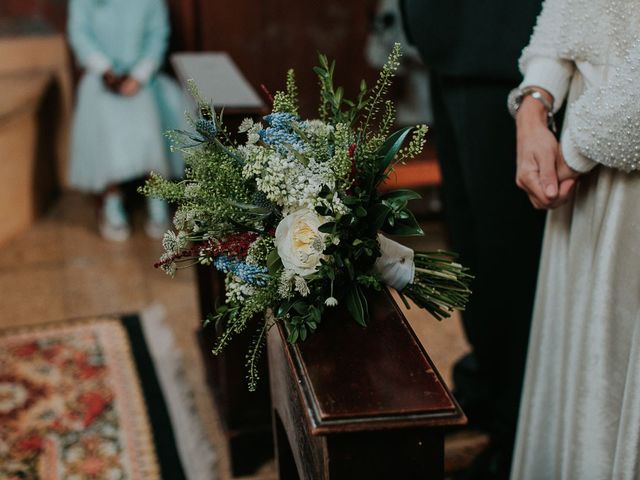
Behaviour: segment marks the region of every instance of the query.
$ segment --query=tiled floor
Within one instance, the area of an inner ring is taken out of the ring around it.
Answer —
[[[142,215],[134,215],[134,234],[130,241],[122,244],[106,242],[97,234],[94,200],[76,193],[66,193],[43,219],[32,228],[0,247],[0,327],[35,324],[100,314],[137,312],[157,302],[165,306],[169,320],[189,367],[187,371],[196,396],[196,403],[208,433],[219,451],[219,478],[229,478],[228,466],[223,449],[223,442],[203,377],[202,359],[195,341],[195,332],[200,324],[193,270],[183,270],[173,279],[152,268],[161,251],[159,242],[148,239],[141,231]],[[439,323],[415,308],[406,313],[419,337],[447,382],[450,383],[452,363],[468,349],[457,317]],[[436,223],[426,224],[428,238],[419,241],[420,248],[431,249],[443,246],[442,228]],[[483,442],[477,438],[470,443],[464,438],[455,437],[448,445],[448,455],[452,458],[463,457],[466,450],[475,448]],[[273,466],[266,465],[259,479],[274,478]]]

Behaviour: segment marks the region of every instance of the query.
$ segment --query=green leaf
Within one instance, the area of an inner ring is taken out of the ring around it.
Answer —
[[[327,207],[323,205],[320,205],[315,208],[315,209],[317,213],[323,216],[327,216],[331,215],[331,210]]]
[[[324,78],[328,77],[327,76],[327,74],[326,69],[316,66],[314,68],[313,66],[313,70],[319,77]]]
[[[294,344],[297,342],[299,334],[299,332],[297,328],[292,328],[288,338],[289,343]]]
[[[343,199],[342,198],[343,203],[347,206],[352,206],[361,203],[361,200],[357,197],[348,196]]]
[[[336,90],[335,95],[335,100],[336,106],[339,106],[342,100],[344,93],[344,91],[342,87],[338,87]]]
[[[397,189],[399,190],[394,190],[386,193],[381,196],[381,200],[398,200],[407,201],[422,198],[420,194],[412,190],[406,189]]]
[[[307,312],[308,308],[307,304],[301,301],[296,301],[292,306],[293,309],[299,314],[304,314]]]
[[[291,308],[293,304],[293,301],[291,301],[287,300],[280,304],[277,310],[276,315],[278,317],[282,317],[288,313]]]
[[[374,231],[380,230],[385,223],[389,214],[392,212],[391,208],[383,204],[380,203],[373,206],[369,212],[369,216],[371,219],[371,227]]]
[[[359,290],[358,286],[353,286],[349,291],[346,298],[347,308],[350,313],[355,321],[362,326],[366,326],[364,307],[363,307]]]
[[[269,274],[273,275],[279,271],[283,267],[282,262],[278,254],[277,249],[273,249],[269,254],[267,258],[267,267]]]
[[[397,216],[393,225],[389,226],[384,226],[381,230],[392,235],[409,236],[420,236],[424,235],[424,232],[420,226],[412,212],[408,210],[403,210],[402,212],[407,214],[407,219],[401,219]]]
[[[327,222],[319,227],[318,230],[319,232],[328,234],[333,233],[335,228],[336,224],[335,222]]]
[[[384,143],[376,153],[378,160],[377,169],[379,175],[382,175],[387,169],[395,156],[401,147],[406,138],[413,128],[414,127],[405,127],[393,133]]]
[[[271,212],[270,208],[260,207],[252,204],[248,204],[227,199],[226,201],[231,205],[235,207],[253,214],[270,214]]]
[[[365,324],[369,319],[369,313],[368,302],[365,295],[360,287],[357,287],[357,290],[360,297],[361,303],[363,307]]]

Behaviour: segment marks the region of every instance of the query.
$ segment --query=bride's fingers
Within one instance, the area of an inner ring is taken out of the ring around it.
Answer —
[[[530,194],[528,194],[528,197],[531,203],[534,207],[535,209],[542,210],[546,208],[536,199],[536,197]]]
[[[567,202],[576,183],[576,179],[571,178],[561,182],[559,188],[559,192],[557,200],[554,203],[551,208],[556,208],[562,205]]]

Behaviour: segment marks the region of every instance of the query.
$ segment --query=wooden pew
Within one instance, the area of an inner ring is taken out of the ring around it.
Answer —
[[[304,342],[290,345],[281,326],[271,327],[268,337],[269,374],[273,409],[273,421],[279,476],[280,480],[301,479],[305,480],[380,479],[442,479],[444,472],[444,427],[465,424],[466,418],[389,293],[385,291],[369,298],[372,315],[367,328],[362,328],[347,316],[345,309],[338,307],[335,315],[324,320],[318,331]]]

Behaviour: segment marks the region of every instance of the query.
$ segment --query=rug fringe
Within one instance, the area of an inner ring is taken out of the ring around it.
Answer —
[[[165,323],[166,309],[161,304],[154,304],[141,312],[141,321],[146,341],[155,365],[156,370],[167,405],[175,435],[177,448],[182,461],[184,471],[188,480],[211,480],[215,478],[215,468],[216,456],[198,415],[192,390],[187,380],[182,353],[176,344],[172,329]]]

